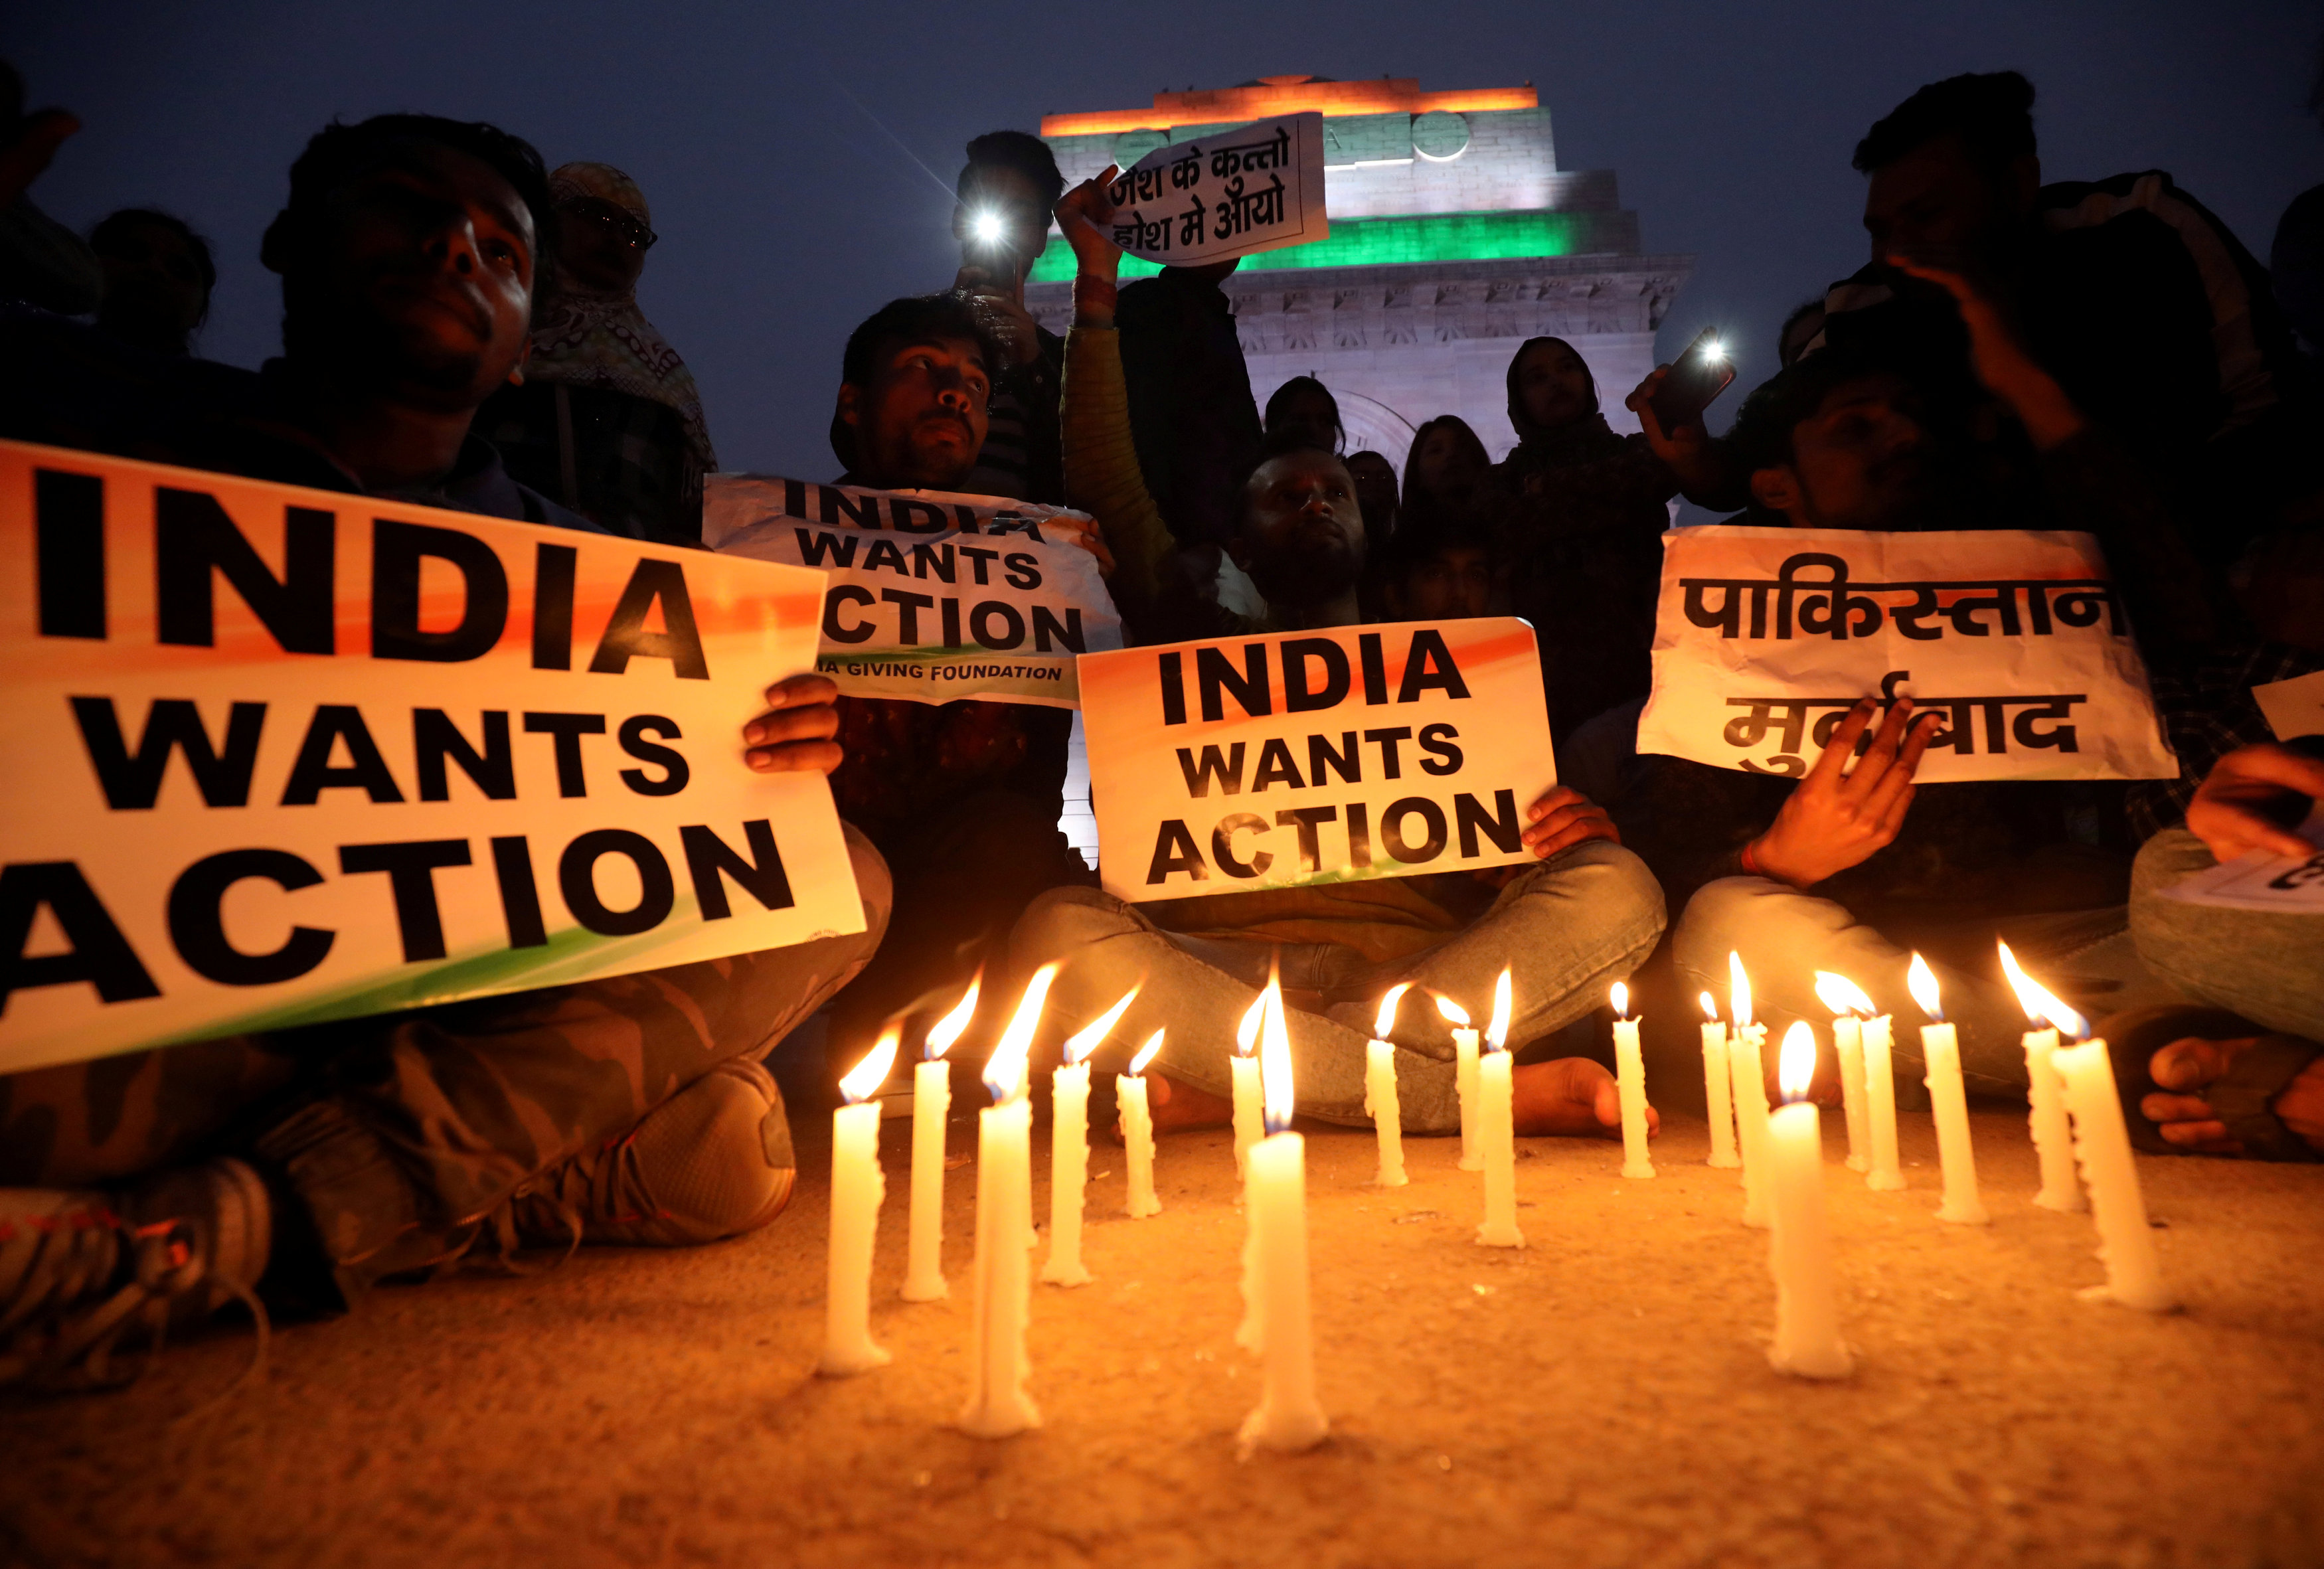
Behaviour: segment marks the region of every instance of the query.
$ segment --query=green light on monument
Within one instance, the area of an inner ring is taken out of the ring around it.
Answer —
[[[1240,272],[1407,264],[1445,262],[1552,257],[1576,254],[1578,238],[1595,214],[1545,211],[1501,211],[1333,221],[1330,238],[1244,257]],[[1053,237],[1028,276],[1035,282],[1069,281],[1076,272],[1075,258],[1062,236]],[[1148,277],[1161,271],[1158,263],[1125,256],[1120,272],[1124,278]]]

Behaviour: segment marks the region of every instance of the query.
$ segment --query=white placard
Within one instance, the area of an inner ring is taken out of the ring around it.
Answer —
[[[1854,703],[1910,695],[1919,709],[1944,715],[1915,778],[1923,781],[2172,778],[2180,771],[2157,717],[2144,664],[2097,541],[2083,533],[2000,531],[1888,533],[1716,525],[1668,531],[1654,643],[1654,692],[1641,718],[1637,749],[1753,772],[1803,776]]]
[[[1556,780],[1534,632],[1524,621],[1507,617],[1329,629],[1139,648],[1082,658],[1082,681],[1102,884],[1120,898],[1138,901],[1525,863],[1534,859],[1520,839],[1526,808]]]
[[[1118,209],[1111,227],[1114,241],[1127,254],[1166,265],[1195,265],[1327,238],[1323,115],[1308,112],[1258,122],[1209,136],[1164,144],[1120,174],[1106,193]]]
[[[2277,741],[2288,741],[2324,734],[2324,670],[2301,677],[2254,686],[2250,691]]]
[[[0,444],[0,1073],[187,1039],[267,1030],[759,950],[863,929],[861,902],[826,781],[817,774],[755,775],[742,761],[742,732],[772,682],[813,668],[822,574],[616,538],[19,444]]]
[[[2317,848],[2316,853],[2303,859],[2255,852],[2186,878],[2164,891],[2166,896],[2195,905],[2291,915],[2324,916],[2324,810],[2314,811],[2295,832]]]
[[[733,473],[709,476],[705,494],[705,541],[723,554],[813,567],[829,575],[816,668],[850,697],[897,698],[936,704],[974,697],[1062,708],[1079,705],[1075,655],[1120,647],[1120,623],[1093,555],[1075,539],[1094,526],[1085,513],[1001,498],[929,491],[887,492]]]

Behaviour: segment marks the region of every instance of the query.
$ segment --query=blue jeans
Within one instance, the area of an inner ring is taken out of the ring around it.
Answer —
[[[2159,833],[2142,848],[2134,867],[2129,923],[2138,953],[2151,969],[2192,998],[2235,1012],[2266,1028],[2324,1043],[2324,917],[2284,915],[2193,905],[2163,896],[2163,889],[2218,863],[2200,839],[2182,828]]]
[[[1660,887],[1636,855],[1608,841],[1591,841],[1521,872],[1473,925],[1437,946],[1406,958],[1377,964],[1334,944],[1289,945],[1201,938],[1162,931],[1135,906],[1093,888],[1056,888],[1035,900],[1011,937],[1012,957],[1020,969],[1062,960],[1051,1002],[1064,1018],[1092,1019],[1142,979],[1145,987],[1098,1058],[1116,1069],[1158,1027],[1169,1031],[1157,1064],[1173,1077],[1224,1097],[1232,1090],[1228,1061],[1239,1021],[1266,982],[1270,959],[1279,955],[1286,989],[1322,994],[1322,1011],[1287,1011],[1298,1112],[1325,1121],[1362,1126],[1368,1039],[1381,993],[1404,980],[1459,999],[1482,1026],[1500,969],[1513,966],[1512,1046],[1553,1032],[1600,1005],[1610,983],[1628,977],[1654,949],[1666,919]],[[1418,1133],[1452,1132],[1460,1127],[1449,1024],[1417,992],[1400,1008],[1394,1037],[1403,1129]]]

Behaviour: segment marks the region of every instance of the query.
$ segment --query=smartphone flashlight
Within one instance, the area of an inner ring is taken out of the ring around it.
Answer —
[[[1703,359],[1707,362],[1714,364],[1720,362],[1725,358],[1725,351],[1722,345],[1714,339],[1703,345],[1701,352]]]
[[[988,245],[999,243],[1004,235],[1004,224],[998,215],[989,212],[976,214],[972,220],[972,233],[976,241]]]

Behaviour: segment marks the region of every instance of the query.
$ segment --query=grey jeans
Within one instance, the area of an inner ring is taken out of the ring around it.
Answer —
[[[1286,945],[1201,938],[1162,931],[1135,906],[1098,890],[1064,887],[1038,897],[1012,935],[1012,959],[1025,969],[1056,960],[1065,964],[1051,997],[1061,1017],[1091,1019],[1142,980],[1145,987],[1098,1060],[1116,1067],[1158,1027],[1168,1032],[1157,1062],[1175,1077],[1223,1097],[1232,1088],[1228,1061],[1238,1023],[1266,981],[1270,959],[1279,955],[1286,989],[1323,994],[1323,1012],[1288,1011],[1297,1112],[1326,1121],[1363,1126],[1367,1043],[1380,995],[1398,981],[1412,981],[1460,1001],[1483,1025],[1500,969],[1513,966],[1513,1045],[1554,1031],[1600,1005],[1610,983],[1627,977],[1653,951],[1665,923],[1664,900],[1655,880],[1634,854],[1609,842],[1593,840],[1526,869],[1502,889],[1494,905],[1468,929],[1409,958],[1378,964],[1336,945]],[[1402,1005],[1394,1032],[1403,1129],[1415,1133],[1448,1133],[1459,1128],[1450,1025],[1417,992]]]
[[[1729,992],[1729,953],[1739,954],[1755,995],[1755,1012],[1778,1041],[1789,1021],[1803,1018],[1813,1024],[1828,1061],[1831,1013],[1813,991],[1816,970],[1840,973],[1863,988],[1893,1020],[1895,1061],[1900,1105],[1925,1104],[1919,1084],[1924,1071],[1918,1027],[1926,1020],[1905,987],[1910,952],[1894,937],[1838,903],[1762,877],[1735,877],[1707,883],[1689,900],[1674,937],[1674,957],[1689,994],[1707,989],[1724,1009]],[[2176,995],[2142,966],[2128,935],[2126,910],[2116,908],[1938,925],[1910,934],[1937,974],[1944,1015],[1957,1025],[1965,1082],[1971,1093],[2004,1096],[2024,1092],[2027,1081],[2022,1040],[2028,1019],[1997,968],[1995,937],[2005,938],[2027,971],[2071,1005],[2092,1016]]]
[[[2142,848],[2134,867],[2129,925],[2139,955],[2149,967],[2192,998],[2231,1011],[2270,1029],[2324,1043],[2324,917],[2283,915],[2192,905],[2163,896],[2163,891],[2190,875],[2218,864],[2200,838],[2182,828],[2159,833]]]

